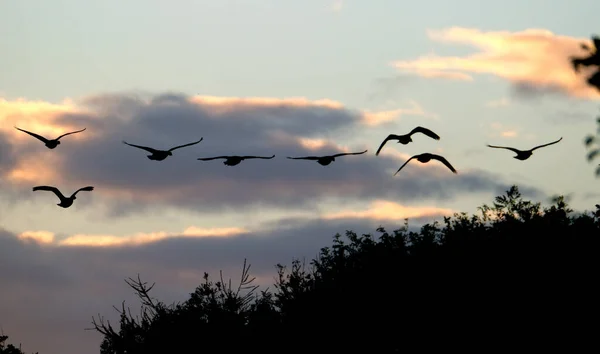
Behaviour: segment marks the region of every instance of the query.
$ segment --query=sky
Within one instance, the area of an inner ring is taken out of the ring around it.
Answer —
[[[11,343],[21,343],[24,351],[45,354],[99,353],[100,333],[85,330],[98,313],[116,322],[118,316],[112,307],[124,300],[134,309],[139,306],[123,279],[138,276],[155,284],[154,295],[165,302],[184,301],[200,282],[203,272],[238,279],[246,257],[259,285],[270,286],[276,274],[275,263],[289,264],[295,258],[310,260],[340,232],[374,233],[379,225],[389,230],[401,227],[406,217],[415,228],[461,211],[471,213],[516,183],[526,198],[548,204],[553,195],[566,195],[575,211],[591,210],[600,197],[594,164],[587,162],[583,138],[596,130],[600,93],[586,86],[584,74],[575,75],[567,58],[585,54],[580,47],[596,31],[600,3],[591,0],[503,2],[425,0],[413,3],[389,0],[258,0],[216,1],[100,0],[9,1],[0,1],[0,293],[0,326]],[[389,141],[377,157],[374,153],[387,134],[405,134],[420,125],[441,135],[438,141],[418,133],[407,146]],[[53,185],[68,195],[83,186],[95,186],[94,192],[80,192],[72,207],[63,210],[52,192],[31,191],[36,185]],[[121,141],[163,149],[202,139],[201,143],[175,151],[166,161],[149,161],[147,152],[124,145]],[[443,155],[459,172],[454,174],[436,160],[423,165],[413,159],[398,175],[393,174],[410,156],[426,152]],[[528,161],[517,161],[509,150],[486,148],[486,144],[528,149],[563,137],[561,143],[537,150]],[[247,160],[236,166],[225,166],[221,160],[199,161],[195,159],[223,155],[277,155],[272,160]],[[341,157],[328,166],[289,157],[365,151],[363,155]],[[52,138],[86,127],[86,131],[64,137],[53,151],[14,126]]]

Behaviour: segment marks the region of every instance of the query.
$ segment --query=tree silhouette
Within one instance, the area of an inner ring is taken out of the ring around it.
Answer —
[[[5,335],[1,334],[3,335],[0,335],[0,354],[25,354],[21,349],[21,348],[20,344],[18,348],[11,344],[6,344],[7,341],[9,337]],[[34,354],[38,354],[37,352]]]
[[[600,115],[596,119],[596,121],[598,126],[597,131],[595,136],[590,134],[586,137],[584,141],[585,145],[589,151],[587,156],[588,162],[593,162],[596,158],[600,157]],[[596,169],[596,175],[600,177],[600,163]]]
[[[592,212],[574,214],[562,196],[555,197],[549,207],[523,199],[517,187],[513,186],[503,195],[496,197],[492,205],[483,204],[473,216],[463,212],[423,226],[418,232],[409,228],[408,220],[399,228],[389,233],[382,227],[378,227],[379,238],[347,230],[344,237],[336,233],[330,247],[322,248],[318,256],[309,263],[293,260],[290,269],[278,263],[275,290],[257,291],[245,262],[240,285],[235,288],[221,280],[213,283],[205,273],[203,282],[184,303],[167,306],[151,298],[148,293],[152,287],[138,279],[127,281],[142,301],[142,314],[136,318],[122,305],[119,331],[114,330],[108,322],[94,320],[94,329],[105,335],[100,353],[151,353],[208,351],[217,346],[228,352],[254,349],[263,352],[340,352],[361,351],[379,353],[435,349],[475,349],[530,345],[557,348],[561,340],[567,342],[570,350],[589,344],[596,334],[594,321],[598,313],[598,247],[600,243],[600,205]]]
[[[592,74],[585,80],[589,85],[595,87],[600,93],[600,48],[596,47],[598,42],[600,42],[600,38],[593,35],[591,37],[594,43],[594,49],[590,48],[587,44],[581,44],[582,48],[588,52],[588,56],[584,57],[571,57],[570,59],[573,64],[574,70],[578,72],[578,66],[591,67],[595,68]],[[589,135],[585,137],[584,144],[589,151],[587,157],[587,158],[590,163],[594,163],[594,159],[600,156],[600,116],[597,117],[598,129],[596,135]],[[596,169],[596,176],[600,177],[600,163]]]

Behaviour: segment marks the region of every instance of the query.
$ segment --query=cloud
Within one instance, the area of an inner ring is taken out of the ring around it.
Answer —
[[[518,130],[519,129],[513,128],[509,128],[500,123],[496,122],[494,122],[490,124],[490,126],[492,128],[492,132],[487,135],[490,137],[515,138],[519,135]]]
[[[331,7],[330,7],[333,12],[339,12],[343,9],[344,3],[344,1],[342,0],[334,0],[331,5]]]
[[[573,110],[569,109],[560,108],[549,113],[547,117],[547,121],[553,124],[560,125],[571,125],[575,124],[588,123],[593,120],[595,116],[589,112],[583,111],[577,108],[578,107],[573,107]]]
[[[414,101],[409,101],[412,107],[408,108],[402,108],[391,110],[372,112],[368,111],[364,113],[364,123],[369,126],[375,126],[391,122],[397,122],[399,118],[405,115],[414,116],[418,116],[427,118],[438,119],[439,116],[437,114],[426,112],[418,103]]]
[[[402,220],[406,218],[439,217],[444,216],[450,216],[455,212],[450,209],[447,209],[431,207],[406,207],[394,202],[382,200],[378,200],[373,202],[372,201],[370,208],[358,211],[350,210],[344,210],[337,212],[326,214],[323,218],[327,220],[332,219],[362,219],[385,220]]]
[[[2,177],[8,185],[3,190],[43,204],[56,199],[51,195],[32,195],[31,188],[33,184],[50,184],[66,191],[89,185],[95,186],[95,190],[75,202],[80,207],[89,206],[92,199],[96,205],[106,205],[108,216],[125,216],[129,213],[169,207],[219,214],[224,210],[247,210],[254,207],[295,208],[314,206],[324,199],[365,200],[402,198],[407,201],[429,198],[444,200],[467,192],[486,192],[503,185],[496,176],[458,166],[459,174],[455,175],[435,164],[415,164],[400,177],[392,177],[393,172],[404,160],[403,155],[389,153],[375,157],[372,144],[331,140],[336,133],[347,131],[364,133],[366,113],[346,108],[338,102],[327,100],[310,101],[303,98],[273,99],[200,96],[190,97],[175,92],[155,95],[129,94],[99,95],[56,105],[45,105],[34,101],[34,107],[48,107],[49,113],[40,108],[32,115],[22,113],[30,110],[28,101],[10,102],[10,114],[0,110],[0,143],[12,146],[3,158],[10,162],[2,168]],[[16,120],[25,128],[31,127],[58,134],[67,130],[87,128],[85,132],[64,137],[62,145],[53,150],[46,149],[42,143],[11,127]],[[175,151],[173,156],[161,162],[146,159],[147,152],[125,145],[120,141],[165,149],[201,138],[205,138],[200,144]],[[369,149],[366,155],[340,157],[330,166],[324,167],[313,161],[285,159],[289,156],[323,155]],[[229,155],[277,155],[273,160],[248,160],[235,167],[224,166],[221,160],[197,161],[197,157]],[[415,102],[412,108],[401,110],[402,114],[426,114]],[[381,122],[381,115],[370,122]]]
[[[383,223],[377,220],[329,220],[305,218],[284,220],[260,227],[261,231],[254,231],[227,237],[220,236],[221,232],[202,231],[207,237],[187,237],[183,236],[157,237],[148,242],[131,242],[105,247],[89,242],[75,244],[50,244],[45,241],[50,233],[39,232],[28,234],[41,242],[33,242],[0,229],[0,282],[3,286],[0,307],[0,325],[14,343],[23,343],[23,349],[29,352],[38,351],[51,354],[76,354],[97,351],[102,336],[95,332],[82,330],[90,327],[91,317],[100,313],[114,323],[119,322],[112,305],[119,306],[124,299],[134,313],[140,304],[122,280],[139,275],[143,281],[156,282],[153,296],[168,303],[185,300],[202,281],[203,272],[208,272],[214,280],[222,269],[224,278],[231,278],[234,284],[239,278],[244,258],[251,264],[251,273],[264,288],[273,284],[276,274],[275,263],[290,264],[293,259],[306,257],[308,262],[317,255],[321,247],[330,246],[334,235],[351,229],[359,233],[373,233],[380,224],[391,230],[402,225],[395,222]],[[418,226],[423,220],[410,219],[411,226]],[[191,229],[192,234],[199,233]]]
[[[395,61],[392,65],[400,71],[430,78],[440,78],[465,81],[472,81],[476,78],[472,74],[488,74],[507,80],[512,84],[515,95],[530,97],[545,93],[559,93],[568,96],[595,100],[600,99],[600,93],[585,82],[587,76],[583,74],[576,74],[569,60],[570,56],[584,56],[585,52],[580,47],[581,43],[592,43],[589,39],[557,35],[550,31],[542,29],[527,29],[519,32],[501,31],[484,31],[472,28],[452,27],[440,30],[428,30],[427,34],[430,39],[439,42],[466,45],[476,48],[477,52],[464,56],[440,56],[435,54],[423,56],[413,60]]]
[[[508,98],[501,98],[501,99],[490,101],[486,103],[486,106],[492,108],[505,107],[510,105],[510,102]]]
[[[113,235],[101,235],[79,234],[74,235],[58,240],[53,232],[45,231],[26,231],[19,234],[18,238],[22,240],[32,240],[42,245],[63,246],[77,246],[106,247],[127,246],[145,244],[175,237],[190,237],[194,238],[207,237],[229,237],[241,235],[250,232],[246,229],[237,227],[221,228],[211,228],[207,229],[191,226],[180,233],[171,233],[162,231],[151,233],[139,233],[132,235],[121,236]]]

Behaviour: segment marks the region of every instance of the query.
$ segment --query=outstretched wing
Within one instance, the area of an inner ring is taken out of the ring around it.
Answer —
[[[93,191],[94,189],[94,187],[92,186],[85,186],[87,187],[83,187],[75,191],[71,196],[72,199],[78,192],[83,191]]]
[[[63,134],[56,138],[56,140],[58,140],[63,137],[68,135],[78,133],[83,131],[87,129],[86,128],[76,131],[70,132]]]
[[[433,154],[430,154],[431,158],[434,159],[435,159],[441,162],[446,166],[454,173],[456,174],[457,172],[455,168],[447,161],[447,159],[442,156]]]
[[[333,155],[332,156],[332,157],[336,157],[348,155],[358,155],[366,153],[369,150],[366,150],[362,152],[348,153],[341,153]]]
[[[28,134],[36,138],[45,143],[47,143],[49,140],[42,136],[23,129],[21,129],[15,126],[15,129],[19,130]]]
[[[297,159],[314,160],[318,160],[322,157],[312,156],[308,156],[304,157],[286,157],[289,159]]]
[[[440,138],[437,134],[430,130],[426,128],[419,126],[416,127],[408,134],[411,135],[415,133],[421,133],[427,136],[436,140],[440,140]]]
[[[398,139],[399,137],[400,136],[393,134],[391,134],[387,136],[380,145],[377,151],[376,152],[376,156],[378,156],[381,150],[386,143],[390,140],[394,139]]]
[[[201,139],[195,142],[189,143],[182,145],[174,147],[168,150],[169,151],[173,151],[177,149],[193,145],[200,143],[203,139],[202,137]]]
[[[417,157],[417,155],[410,157],[399,169],[398,169],[394,175],[394,176],[406,165],[413,159]]]
[[[201,158],[197,158],[197,160],[206,161],[217,159],[226,159],[232,157],[230,156],[216,156],[218,157]]]
[[[494,148],[498,148],[507,149],[512,151],[518,154],[522,152],[523,151],[510,147],[498,146],[486,145],[489,147]]]
[[[533,151],[539,148],[540,148],[551,145],[555,144],[561,141],[562,140],[562,136],[561,138],[553,142],[537,146],[531,149],[531,151]]]
[[[241,156],[242,159],[271,159],[275,157],[275,155],[273,155],[269,157],[263,156]]]
[[[34,191],[48,191],[52,192],[61,200],[65,198],[63,194],[55,187],[51,186],[36,186],[31,189]]]
[[[128,143],[124,141],[123,142],[124,144],[141,149],[142,149],[154,154],[154,153],[158,152],[158,150],[148,147],[132,144]]]

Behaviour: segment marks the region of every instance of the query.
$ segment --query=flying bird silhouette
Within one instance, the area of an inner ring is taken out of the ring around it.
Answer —
[[[394,175],[394,176],[406,165],[413,159],[417,159],[418,161],[422,163],[426,163],[433,159],[433,160],[437,160],[441,162],[451,170],[452,172],[456,174],[457,172],[453,166],[443,157],[439,155],[428,153],[424,153],[416,155],[415,155],[410,158],[398,169]]]
[[[437,134],[430,130],[420,126],[415,127],[410,133],[403,135],[399,135],[391,134],[386,137],[379,147],[376,153],[376,157],[378,155],[385,144],[390,140],[398,140],[397,144],[398,143],[405,145],[413,141],[411,136],[416,133],[421,133],[432,138],[436,140],[440,140],[440,138]]]
[[[32,136],[43,142],[47,148],[52,149],[56,148],[61,142],[58,140],[65,136],[72,134],[81,132],[85,130],[86,130],[86,128],[76,131],[65,133],[54,139],[48,139],[38,134],[19,128],[15,126],[15,129],[19,130]]]
[[[326,166],[335,161],[335,158],[347,155],[358,155],[366,153],[369,150],[366,150],[362,152],[350,153],[341,153],[333,155],[321,156],[317,156],[295,157],[286,157],[289,159],[296,159],[313,160],[324,166]]]
[[[228,166],[233,166],[237,165],[246,159],[271,159],[275,157],[275,155],[274,155],[270,157],[256,156],[221,156],[206,158],[199,158],[196,160],[207,161],[208,161],[216,159],[224,159],[226,160],[222,163]]]
[[[556,141],[549,143],[537,146],[531,149],[527,150],[521,150],[510,147],[498,146],[487,145],[488,147],[495,148],[501,148],[510,150],[516,153],[517,155],[512,157],[516,158],[514,159],[522,160],[522,161],[526,160],[532,155],[534,150],[547,146],[555,144],[561,141],[562,137]]]
[[[76,198],[76,194],[81,191],[93,191],[95,187],[91,186],[83,187],[74,192],[70,197],[65,197],[56,187],[48,186],[37,186],[33,187],[33,191],[50,191],[54,193],[61,201],[57,205],[62,207],[67,208],[71,206]]]
[[[123,141],[123,143],[128,145],[134,147],[145,150],[152,154],[146,156],[151,160],[160,161],[165,160],[169,156],[173,156],[172,151],[181,148],[197,144],[201,142],[204,139],[202,138],[195,142],[190,143],[174,147],[168,150],[158,150],[153,148],[132,144]]]

